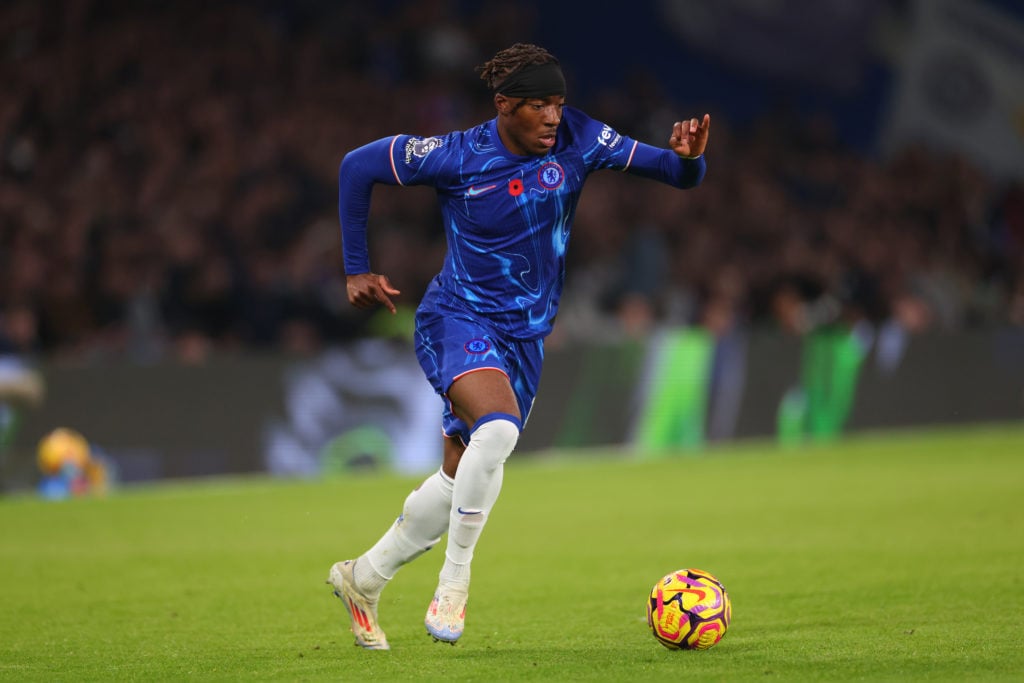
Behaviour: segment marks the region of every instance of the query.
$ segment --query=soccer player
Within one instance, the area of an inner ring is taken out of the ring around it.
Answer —
[[[514,448],[533,403],[541,371],[544,339],[551,331],[563,285],[566,248],[577,202],[588,174],[601,169],[616,169],[683,188],[695,187],[703,177],[711,116],[674,123],[666,150],[635,141],[565,105],[566,85],[558,62],[545,48],[519,43],[501,51],[479,69],[492,94],[497,117],[472,128],[435,137],[397,135],[377,140],[346,154],[339,169],[339,203],[348,299],[362,310],[382,305],[394,312],[393,298],[400,294],[385,275],[371,270],[366,239],[367,218],[373,184],[426,185],[436,188],[449,247],[441,272],[431,282],[416,311],[415,351],[429,382],[442,398],[443,466],[407,496],[400,516],[374,546],[356,559],[333,564],[328,581],[347,609],[357,644],[370,649],[389,648],[376,611],[381,591],[399,569],[448,535],[438,585],[425,617],[426,630],[435,640],[453,643],[463,634],[473,552],[501,488],[504,464]]]

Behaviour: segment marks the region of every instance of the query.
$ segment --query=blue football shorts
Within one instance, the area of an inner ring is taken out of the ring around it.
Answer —
[[[449,308],[425,308],[421,306],[416,315],[415,350],[419,362],[429,382],[444,401],[442,424],[444,435],[450,437],[459,436],[466,445],[470,439],[470,427],[453,413],[451,404],[447,397],[447,391],[458,378],[468,373],[485,369],[495,369],[505,373],[515,394],[524,428],[538,388],[544,354],[543,339],[524,341],[504,337],[487,323],[464,312]]]

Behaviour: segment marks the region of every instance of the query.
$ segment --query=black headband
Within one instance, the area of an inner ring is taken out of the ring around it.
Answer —
[[[556,61],[539,64],[529,64],[511,73],[495,88],[495,92],[511,97],[536,98],[542,98],[555,95],[564,96],[566,92],[566,85],[560,66]]]

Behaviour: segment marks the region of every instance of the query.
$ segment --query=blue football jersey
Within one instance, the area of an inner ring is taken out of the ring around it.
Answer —
[[[563,287],[566,251],[575,209],[588,174],[606,168],[630,171],[684,187],[698,184],[704,173],[704,159],[683,160],[670,151],[642,144],[570,107],[564,108],[555,146],[545,156],[521,156],[509,152],[499,138],[496,118],[467,130],[434,137],[394,136],[351,152],[341,166],[340,201],[347,273],[369,272],[365,248],[365,206],[370,200],[362,194],[368,182],[431,186],[437,190],[448,247],[444,264],[421,303],[422,307],[442,303],[482,317],[501,332],[517,339],[538,339],[550,333]],[[382,168],[381,150],[386,144],[388,168]]]

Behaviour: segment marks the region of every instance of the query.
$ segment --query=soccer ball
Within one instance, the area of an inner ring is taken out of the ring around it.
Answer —
[[[702,650],[712,647],[724,636],[731,619],[731,601],[722,583],[710,573],[696,569],[681,569],[667,575],[657,582],[650,593],[647,605],[647,622],[654,636],[665,648]]]

